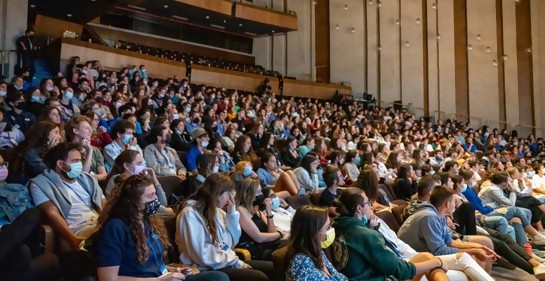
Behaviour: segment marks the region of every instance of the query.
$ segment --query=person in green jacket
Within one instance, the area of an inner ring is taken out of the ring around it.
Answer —
[[[404,260],[394,244],[377,231],[378,223],[371,208],[372,202],[360,188],[349,188],[343,190],[339,199],[336,203],[338,215],[333,225],[337,234],[337,241],[342,241],[346,248],[345,253],[349,256],[342,259],[345,263],[338,266],[341,272],[351,280],[366,280],[370,281],[393,280],[419,280],[425,274],[429,280],[441,281],[449,280],[445,273],[448,269],[441,260],[428,253],[420,253],[416,255],[409,261]]]

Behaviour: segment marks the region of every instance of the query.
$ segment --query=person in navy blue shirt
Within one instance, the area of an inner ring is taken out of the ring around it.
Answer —
[[[199,173],[198,170],[197,165],[199,157],[201,156],[209,144],[210,138],[205,130],[201,128],[198,128],[191,132],[191,137],[194,143],[192,147],[188,151],[186,155],[186,161],[187,161],[186,167],[188,171],[195,175]]]
[[[174,267],[166,266],[163,260],[164,252],[170,245],[165,227],[160,218],[154,216],[160,205],[153,183],[149,178],[143,175],[134,175],[127,178],[113,194],[98,220],[98,233],[93,250],[97,260],[97,273],[99,281],[117,280],[121,276],[126,280],[164,280],[175,281],[180,280],[195,281],[214,280],[225,281],[229,280],[226,274],[218,271],[211,271],[196,273],[190,267]]]

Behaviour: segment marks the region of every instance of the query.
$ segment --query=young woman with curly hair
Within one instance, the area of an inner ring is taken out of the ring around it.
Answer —
[[[105,207],[98,220],[97,226],[99,230],[95,243],[95,252],[98,265],[97,272],[99,281],[128,280],[167,280],[171,281],[184,280],[192,281],[207,280],[229,280],[224,273],[212,271],[200,273],[193,275],[192,269],[187,267],[181,268],[167,267],[163,261],[164,251],[170,245],[165,227],[161,219],[153,215],[159,210],[160,203],[155,193],[155,188],[151,180],[142,175],[133,175],[120,184],[119,188],[114,189],[112,196]]]

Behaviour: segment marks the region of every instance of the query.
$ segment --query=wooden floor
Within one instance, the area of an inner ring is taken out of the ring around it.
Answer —
[[[539,281],[535,277],[520,269],[512,270],[505,269],[497,266],[494,266],[492,272],[492,276],[495,280],[500,281]]]

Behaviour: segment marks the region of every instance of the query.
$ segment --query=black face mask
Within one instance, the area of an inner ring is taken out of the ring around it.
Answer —
[[[103,99],[102,97],[98,97],[95,99],[97,103],[102,103]]]
[[[200,123],[200,118],[195,118],[193,121],[193,123],[198,124]]]
[[[265,197],[262,193],[261,195],[256,196],[254,201],[253,204],[255,206],[262,206],[264,201]]]

